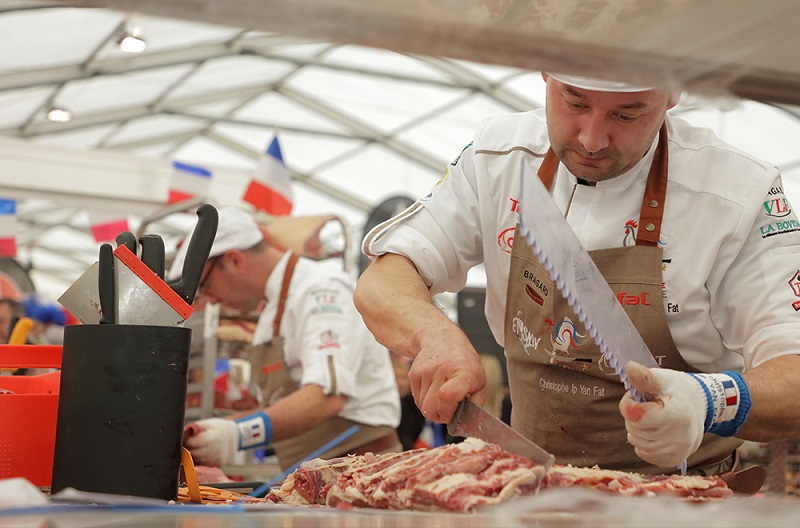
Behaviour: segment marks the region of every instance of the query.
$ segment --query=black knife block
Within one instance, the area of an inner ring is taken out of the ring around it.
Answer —
[[[51,492],[55,493],[67,487],[85,491],[175,500],[177,495],[187,388],[187,377],[191,329],[180,327],[97,324],[93,325],[70,325],[65,328]]]

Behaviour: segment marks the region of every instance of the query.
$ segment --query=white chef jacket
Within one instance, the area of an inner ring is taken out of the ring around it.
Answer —
[[[659,246],[663,248],[662,299],[672,337],[686,362],[701,371],[744,370],[780,355],[798,353],[800,340],[800,224],[784,193],[778,169],[719,140],[711,130],[694,127],[678,117],[666,116],[669,143],[668,184]],[[468,270],[483,261],[487,279],[485,315],[495,339],[503,345],[503,322],[511,247],[519,213],[521,163],[530,164],[534,176],[549,146],[543,110],[487,119],[432,192],[394,218],[374,228],[365,238],[362,249],[370,258],[390,251],[412,259],[431,292],[458,291],[465,285]],[[576,178],[560,163],[551,191],[555,201],[587,250],[634,245],[646,181],[657,139],[644,158],[627,173],[594,186],[578,185]]]
[[[389,351],[377,342],[367,328],[353,303],[353,280],[345,272],[332,269],[324,264],[301,257],[297,263],[289,287],[280,332],[284,339],[283,347],[284,359],[290,376],[297,385],[318,384],[325,394],[341,394],[348,398],[339,416],[368,425],[397,427],[400,420],[399,394]],[[290,252],[285,253],[270,276],[265,287],[266,306],[259,317],[253,337],[253,345],[269,342],[273,336],[273,321],[277,312],[279,296]]]

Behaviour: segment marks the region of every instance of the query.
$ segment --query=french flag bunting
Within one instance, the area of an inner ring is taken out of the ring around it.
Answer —
[[[9,199],[0,199],[0,257],[16,257],[17,253],[16,238],[17,225],[16,210],[16,201]]]
[[[121,217],[119,212],[115,212],[96,210],[89,210],[90,229],[95,241],[99,243],[110,241],[114,241],[117,235],[122,232],[130,231],[127,217]]]
[[[291,176],[284,163],[279,141],[276,135],[261,158],[259,165],[244,194],[242,200],[272,215],[289,215],[293,205],[293,197]]]
[[[191,165],[173,160],[173,169],[168,198],[168,203],[176,203],[197,196],[205,197],[208,193],[212,175],[211,171],[202,167]]]

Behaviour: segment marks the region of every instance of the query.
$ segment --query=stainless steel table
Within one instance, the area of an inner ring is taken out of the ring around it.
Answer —
[[[380,527],[415,528],[434,526],[438,528],[486,528],[544,527],[565,528],[643,527],[652,528],[680,526],[684,528],[718,526],[728,528],[800,526],[800,499],[781,497],[738,497],[702,503],[694,503],[668,497],[649,498],[628,498],[580,489],[547,490],[537,496],[518,499],[471,514],[439,512],[391,511],[368,509],[341,510],[322,507],[294,507],[274,504],[224,505],[171,504],[164,502],[133,504],[69,504],[52,501],[44,505],[23,509],[0,509],[0,528],[71,528],[75,527],[112,528],[132,527],[231,528],[275,527],[286,528],[347,528]]]

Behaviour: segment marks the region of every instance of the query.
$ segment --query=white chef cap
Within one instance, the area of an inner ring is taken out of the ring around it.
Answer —
[[[567,75],[558,73],[553,73],[547,72],[547,75],[561,82],[578,88],[595,91],[612,92],[640,92],[655,89],[655,87],[638,85],[615,81],[578,76]]]
[[[219,221],[217,231],[208,258],[219,256],[228,251],[250,249],[263,240],[264,236],[262,231],[251,214],[243,209],[232,207],[218,208]],[[174,280],[181,277],[188,246],[191,239],[191,232],[182,241],[179,246],[178,251],[167,275],[167,280]]]

